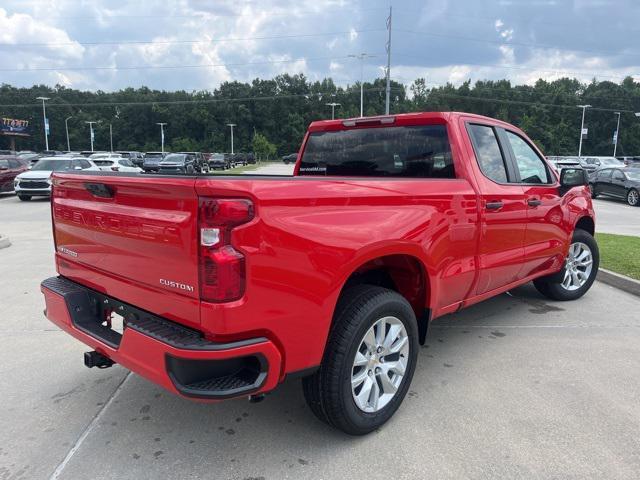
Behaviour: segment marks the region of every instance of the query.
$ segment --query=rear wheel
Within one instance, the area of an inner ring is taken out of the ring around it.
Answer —
[[[29,201],[31,200],[31,196],[27,195],[22,195],[18,194],[17,197],[18,195],[19,200],[24,201]]]
[[[414,312],[405,298],[393,291],[376,286],[362,285],[351,288],[342,295],[337,307],[332,328],[321,367],[314,375],[303,379],[304,395],[311,409],[319,419],[349,434],[362,435],[379,428],[396,412],[407,392],[416,366],[418,346],[418,331]]]
[[[594,237],[584,230],[579,229],[574,232],[572,240],[563,270],[556,274],[534,280],[534,284],[538,291],[551,299],[563,301],[578,299],[588,291],[595,280],[599,265],[599,249]]]
[[[640,205],[640,197],[639,192],[635,189],[630,189],[627,193],[627,203],[631,206],[636,206]]]

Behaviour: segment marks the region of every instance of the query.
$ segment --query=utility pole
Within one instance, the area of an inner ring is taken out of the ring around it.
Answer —
[[[229,126],[231,130],[231,155],[235,154],[234,153],[234,142],[233,129],[236,125],[237,124],[229,123],[226,125]]]
[[[86,121],[85,123],[89,124],[90,128],[90,132],[91,148],[92,153],[94,150],[94,135],[93,124],[99,123],[95,121]]]
[[[579,149],[578,156],[580,159],[581,155],[582,142],[583,138],[585,113],[586,109],[591,107],[591,105],[578,105],[579,108],[582,108],[582,116],[581,127],[580,136]]]
[[[112,129],[112,125],[110,122],[109,126],[110,130],[110,152],[113,152],[113,140]]]
[[[331,106],[332,112],[332,120],[336,119],[335,118],[334,111],[335,113],[335,108],[336,106],[340,106],[342,105],[340,103],[332,102],[326,104],[327,106]]]
[[[360,79],[360,117],[363,117],[363,73],[364,59],[368,58],[372,58],[376,56],[366,53],[362,53],[358,54],[351,54],[347,56],[351,58],[356,58],[360,60],[360,68],[361,72]]]
[[[164,133],[164,126],[168,125],[167,124],[167,123],[160,122],[156,124],[161,127],[161,152],[164,153],[164,142],[165,138]]]
[[[390,5],[389,12],[389,16],[387,20],[388,37],[388,41],[386,46],[387,54],[386,82],[386,91],[385,114],[389,116],[390,108],[390,89],[391,91],[390,82],[391,53],[391,43],[392,21],[392,8]]]
[[[43,113],[44,135],[45,133],[45,150],[49,150],[48,138],[49,132],[49,127],[48,120],[46,116],[46,112],[45,101],[51,99],[48,97],[37,97],[36,99],[40,100],[42,101]]]
[[[620,118],[621,112],[615,112],[615,115],[617,115],[617,125],[614,137],[614,147],[613,156],[615,157],[616,155],[617,147],[619,132],[620,122]]]
[[[68,120],[74,117],[70,116],[65,119],[65,127],[67,143],[67,151],[69,152],[71,151],[70,146],[69,135],[68,124]]]

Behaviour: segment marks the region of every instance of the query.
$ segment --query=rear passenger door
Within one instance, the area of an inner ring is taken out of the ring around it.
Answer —
[[[621,198],[626,198],[625,177],[622,171],[618,169],[614,169],[611,178],[611,183],[609,187],[611,194]]]
[[[516,177],[512,165],[503,146],[505,142],[498,139],[504,135],[502,130],[494,126],[477,123],[467,123],[467,128],[481,174],[478,179],[481,201],[481,236],[478,250],[479,268],[476,296],[504,286],[517,280],[524,257],[524,239],[527,220],[527,209],[524,190],[521,186],[509,182]]]
[[[561,206],[561,197],[559,193],[559,187],[556,177],[538,152],[525,137],[514,131],[504,130],[504,138],[506,142],[506,149],[516,175],[509,181],[522,187],[524,191],[527,213],[527,220],[524,241],[524,260],[521,271],[518,276],[523,278],[551,268],[559,267],[567,252],[567,235],[562,227],[564,218]]]

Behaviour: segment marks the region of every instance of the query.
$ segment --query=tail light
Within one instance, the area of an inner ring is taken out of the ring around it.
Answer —
[[[244,293],[246,281],[246,268],[244,255],[233,248],[231,244],[231,233],[234,228],[251,220],[254,215],[254,205],[249,199],[217,199],[202,197],[199,200],[199,225],[200,255],[199,260],[200,282],[200,296],[202,300],[212,302],[226,302],[240,299]]]

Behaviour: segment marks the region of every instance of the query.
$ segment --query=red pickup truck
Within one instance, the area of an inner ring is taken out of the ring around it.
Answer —
[[[293,176],[169,176],[99,173],[55,173],[53,180],[52,213],[58,276],[42,282],[47,318],[94,350],[85,355],[86,366],[108,367],[116,362],[176,394],[206,402],[241,396],[256,400],[288,378],[301,376],[308,405],[319,418],[350,434],[363,434],[376,429],[393,415],[405,396],[415,370],[419,345],[424,342],[430,321],[532,281],[541,293],[555,300],[574,300],[589,290],[598,269],[599,255],[594,236],[594,213],[584,170],[568,167],[558,175],[524,133],[508,123],[465,113],[415,113],[311,123],[300,151]]]

